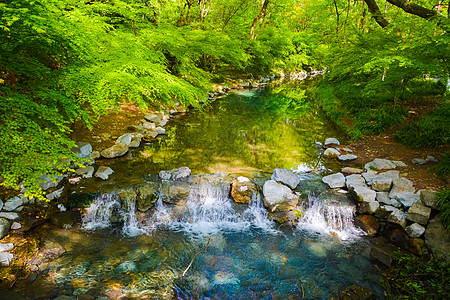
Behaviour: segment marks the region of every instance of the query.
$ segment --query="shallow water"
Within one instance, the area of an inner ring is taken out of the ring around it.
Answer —
[[[302,193],[304,217],[297,227],[278,225],[268,219],[260,198],[255,197],[248,206],[236,205],[229,197],[229,184],[199,185],[198,189],[192,189],[185,204],[171,207],[159,201],[152,214],[137,213],[133,203],[124,203],[116,193],[98,197],[83,219],[82,227],[69,230],[56,230],[49,235],[49,239],[63,245],[66,250],[65,254],[48,265],[44,280],[56,285],[58,294],[79,295],[95,290],[97,294],[122,295],[137,299],[318,299],[331,297],[355,283],[368,288],[381,298],[383,292],[379,284],[380,274],[368,258],[367,243],[352,223],[354,206],[343,197],[327,192],[320,179],[320,172],[305,173],[305,171],[333,168],[332,164],[321,159],[314,142],[341,136],[309,102],[305,91],[309,83],[305,82],[302,86],[233,93],[213,103],[202,112],[193,112],[171,119],[166,128],[167,136],[130,153],[123,158],[111,160],[99,160],[98,164],[110,165],[116,171],[105,184],[95,177],[87,180],[76,188],[98,191],[111,190],[148,180],[154,180],[159,171],[188,166],[194,174],[210,174],[217,173],[249,176],[262,183],[275,168],[297,169],[302,179],[297,190]],[[34,284],[25,292],[30,295],[41,287]],[[114,213],[123,217],[120,223],[113,223]],[[198,254],[208,241],[212,238],[205,250]],[[190,269],[186,269],[197,253]]]

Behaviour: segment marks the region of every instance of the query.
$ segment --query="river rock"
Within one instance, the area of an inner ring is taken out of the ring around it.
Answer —
[[[377,158],[372,161],[366,164],[365,165],[365,169],[366,171],[373,170],[381,170],[394,169],[398,166],[391,161],[386,159],[381,159]]]
[[[145,130],[143,133],[143,138],[141,138],[145,141],[151,141],[157,137],[158,136],[158,132],[157,132],[153,130]]]
[[[251,201],[254,194],[257,194],[257,190],[255,184],[254,184],[247,178],[248,179],[244,181],[239,179],[237,180],[232,182],[231,189],[231,196],[235,202],[240,203],[247,204]]]
[[[395,228],[394,230],[386,232],[386,234],[393,245],[395,245],[409,251],[414,254],[420,256],[422,255],[422,252],[423,240],[411,238],[408,235],[403,229],[399,228]]]
[[[3,239],[8,233],[11,225],[10,221],[6,220],[7,219],[0,218],[0,239]]]
[[[180,168],[167,171],[160,171],[159,176],[161,179],[166,180],[172,180],[174,181],[186,179],[191,175],[191,170],[187,167],[182,167]]]
[[[413,165],[414,164],[422,165],[427,163],[427,160],[420,158],[413,158],[412,161]]]
[[[129,148],[136,148],[140,146],[141,141],[143,137],[143,134],[138,132],[134,132],[136,133],[132,133],[132,139],[129,145]]]
[[[131,133],[126,133],[122,135],[116,140],[116,144],[118,143],[122,143],[128,146],[129,146],[132,140],[132,138],[133,138]]]
[[[391,206],[398,208],[399,208],[403,205],[401,203],[394,199],[390,198],[388,193],[386,192],[377,192],[376,199],[378,202]]]
[[[335,174],[329,175],[322,178],[322,180],[326,185],[327,183],[330,188],[341,188],[345,186],[345,180],[346,180],[345,176],[341,173],[337,173]]]
[[[420,223],[418,224],[426,225],[428,222],[431,212],[431,208],[428,207],[424,205],[420,202],[416,202],[412,204],[412,205],[408,210],[408,212],[407,219],[413,222]]]
[[[154,206],[154,205],[157,201],[159,196],[157,192],[157,183],[153,182],[148,182],[139,187],[138,199],[137,197],[138,210],[145,212],[149,209]]]
[[[23,201],[21,197],[16,196],[9,199],[4,203],[3,210],[9,211],[13,211],[22,205],[23,205]]]
[[[177,204],[180,202],[185,202],[190,192],[191,188],[189,184],[183,181],[162,181],[160,187],[160,196],[163,202],[173,204]]]
[[[153,130],[159,134],[157,135],[165,135],[166,131],[164,128],[160,127],[157,127]]]
[[[373,201],[366,201],[359,203],[358,204],[358,212],[362,214],[368,213],[370,214],[374,214],[379,207],[379,202],[375,200],[371,200]]]
[[[439,162],[436,158],[430,155],[429,154],[426,158],[427,161],[430,161],[435,163]]]
[[[405,207],[411,207],[414,203],[419,202],[420,202],[420,196],[417,194],[410,192],[408,193],[403,193],[399,194],[394,198],[398,201]]]
[[[0,243],[0,252],[5,252],[10,251],[14,248],[14,244],[12,243]]]
[[[280,182],[288,186],[292,189],[296,188],[300,181],[300,177],[291,171],[287,169],[275,169],[271,177],[271,179],[275,181]]]
[[[382,173],[373,177],[372,182],[372,188],[380,192],[386,192],[390,191],[392,184],[393,179],[390,177],[383,175],[383,173]]]
[[[320,142],[316,142],[313,144],[317,147],[322,148],[323,146],[324,145]]]
[[[80,168],[75,170],[75,174],[82,176],[82,178],[91,178],[94,172],[94,167],[92,166],[86,166],[88,167]]]
[[[106,149],[105,149],[100,153],[102,157],[107,158],[113,158],[122,156],[127,153],[129,149],[127,145],[123,143],[119,142],[114,145]]]
[[[389,195],[391,198],[395,198],[399,194],[411,192],[415,192],[415,188],[413,186],[413,182],[409,180],[406,178],[396,178],[398,179],[393,179],[393,185]]]
[[[400,161],[392,161],[392,163],[393,163],[398,167],[407,167],[407,166],[404,162]]]
[[[409,226],[405,227],[407,228],[405,229],[409,237],[414,238],[419,238],[425,231],[425,227],[424,227],[417,223],[414,223]]]
[[[366,186],[362,185],[357,185],[352,188],[351,192],[355,197],[358,202],[372,202],[374,201],[378,203],[376,200],[376,192],[372,190]]]
[[[293,192],[290,188],[273,180],[269,180],[264,183],[263,188],[263,196],[264,194],[263,202],[264,206],[272,212],[277,211],[286,211],[294,209],[297,204],[299,199],[298,195]]]
[[[323,157],[328,158],[335,158],[339,157],[340,153],[337,149],[333,148],[329,148],[325,150],[323,154]]]
[[[116,267],[115,271],[117,271],[121,273],[125,273],[130,272],[137,273],[137,266],[135,262],[131,261],[124,261],[124,262],[120,264],[120,265]]]
[[[53,193],[48,193],[46,196],[47,199],[51,201],[60,197],[61,197],[62,194],[64,190],[64,186],[59,189],[52,192]]]
[[[108,179],[110,175],[114,173],[114,171],[109,167],[104,166],[100,166],[95,174],[95,177],[102,178],[100,179],[106,180]]]
[[[344,174],[352,175],[355,174],[362,174],[364,171],[362,169],[350,167],[345,167],[340,171]]]
[[[387,221],[391,223],[397,224],[404,228],[406,227],[407,219],[407,214],[396,208],[396,210],[395,208],[389,216],[388,215]]]
[[[352,174],[354,175],[350,175],[345,178],[347,188],[351,191],[352,190],[356,187],[358,186],[362,186],[367,187],[365,180],[362,176],[363,175],[356,174]]]
[[[75,144],[78,145],[71,150],[75,153],[77,153],[76,156],[84,158],[88,157],[91,153],[93,149],[92,150],[92,145],[86,142],[79,142]]]
[[[420,199],[422,202],[424,204],[429,207],[436,209],[437,209],[437,192],[432,190],[428,190],[422,189],[423,190],[419,190]]]
[[[17,230],[22,228],[22,225],[18,222],[13,222],[10,228],[12,230]]]
[[[427,245],[432,249],[434,253],[448,262],[450,261],[450,255],[449,257],[450,249],[450,230],[444,228],[439,218],[435,218],[430,220],[425,231],[425,235],[424,235]]]
[[[4,218],[9,220],[14,221],[22,220],[22,218],[20,214],[16,212],[0,212],[0,218]]]
[[[352,154],[346,154],[344,155],[339,155],[337,159],[341,162],[347,162],[352,161],[357,159],[357,156]]]
[[[9,266],[11,262],[14,257],[14,255],[8,252],[1,252],[0,255],[0,265],[5,267]]]
[[[376,235],[380,226],[379,222],[378,221],[374,216],[370,215],[360,215],[355,218],[355,224],[359,227],[369,235]]]
[[[51,176],[46,174],[39,176],[39,185],[44,191],[50,188],[57,187],[64,177],[62,176],[53,175]]]
[[[377,171],[369,170],[366,172],[361,174],[361,175],[365,180],[368,185],[372,185],[372,181],[373,179],[378,173]]]
[[[336,138],[327,138],[324,144],[324,146],[335,145],[340,145],[339,139],[338,141]]]

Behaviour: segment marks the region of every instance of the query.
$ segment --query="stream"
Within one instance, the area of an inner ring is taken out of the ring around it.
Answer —
[[[70,230],[56,229],[48,234],[48,243],[57,243],[65,247],[65,253],[46,265],[45,273],[24,292],[32,298],[47,281],[55,287],[54,293],[73,296],[91,294],[108,296],[111,300],[121,297],[136,299],[327,299],[354,284],[370,289],[379,299],[383,295],[380,273],[368,257],[369,245],[361,231],[353,225],[355,205],[344,195],[328,191],[321,181],[323,173],[340,167],[335,163],[324,161],[314,143],[330,137],[342,138],[342,134],[330,125],[324,117],[308,100],[309,82],[298,85],[261,90],[245,90],[234,92],[213,102],[202,111],[196,111],[171,119],[166,128],[166,137],[131,152],[123,158],[111,160],[99,160],[100,164],[110,166],[115,172],[106,183],[92,177],[73,188],[72,193],[95,193],[95,198],[84,214],[81,223]],[[262,204],[261,195],[255,194],[249,204],[236,204],[230,197],[230,182],[240,176],[247,176],[260,187],[275,168],[286,168],[295,171],[301,179],[296,191],[301,194],[302,219],[295,226],[273,222]],[[164,203],[160,196],[151,212],[141,213],[136,208],[136,202],[123,200],[120,190],[133,185],[158,181],[157,174],[162,170],[169,170],[187,165],[192,171],[189,194],[185,202],[175,205]]]

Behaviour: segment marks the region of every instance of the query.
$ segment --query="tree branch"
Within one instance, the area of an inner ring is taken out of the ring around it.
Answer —
[[[367,5],[370,12],[377,23],[383,28],[387,27],[389,24],[389,23],[379,9],[378,4],[374,1],[376,0],[364,0],[364,1]]]
[[[386,0],[390,3],[402,9],[406,12],[426,19],[433,17],[437,15],[437,11],[423,7],[413,3],[412,1],[406,0]]]

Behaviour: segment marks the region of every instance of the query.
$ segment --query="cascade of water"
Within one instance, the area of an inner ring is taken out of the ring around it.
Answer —
[[[122,230],[123,233],[128,236],[136,236],[141,234],[146,233],[147,230],[143,227],[139,225],[136,216],[136,202],[134,201],[127,201],[127,211],[124,212],[124,224]]]
[[[247,209],[243,212],[244,219],[249,221],[254,226],[263,230],[268,231],[275,232],[274,228],[273,230],[274,223],[268,220],[268,212],[263,206],[261,199],[261,195],[257,193],[253,193],[252,198]]]
[[[353,221],[355,209],[354,205],[344,203],[332,200],[322,200],[312,195],[308,195],[308,201],[304,208],[304,215],[301,219],[298,225],[299,228],[304,228],[323,233],[330,233],[334,235],[338,235],[342,240],[346,240],[354,238],[362,234],[362,231],[355,227]]]
[[[120,198],[115,194],[104,194],[96,197],[93,203],[87,208],[87,212],[82,218],[82,226],[84,229],[91,230],[101,228],[105,228],[111,226],[111,217],[115,211],[120,210],[121,206],[120,202]]]

